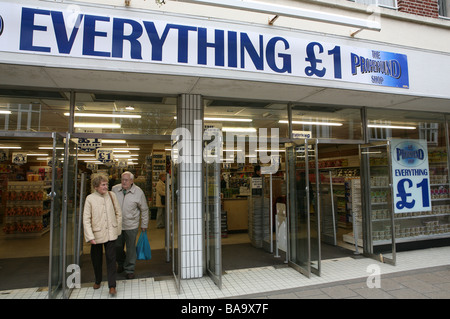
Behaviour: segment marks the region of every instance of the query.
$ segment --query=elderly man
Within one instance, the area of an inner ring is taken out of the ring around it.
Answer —
[[[122,232],[116,242],[116,255],[118,266],[117,272],[120,273],[124,271],[127,279],[132,279],[135,277],[134,273],[137,256],[136,253],[136,240],[139,228],[139,221],[141,221],[141,231],[145,232],[148,227],[148,207],[145,195],[141,188],[134,184],[134,175],[129,171],[122,173],[121,180],[121,184],[116,185],[111,189],[116,195],[121,207],[123,219],[122,224]],[[126,252],[125,254],[124,247],[126,245]]]

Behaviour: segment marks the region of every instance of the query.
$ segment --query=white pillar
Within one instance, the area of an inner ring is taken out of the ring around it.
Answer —
[[[203,273],[203,215],[202,193],[203,188],[202,165],[203,110],[202,95],[183,94],[178,97],[177,118],[177,127],[189,130],[191,137],[190,150],[185,150],[185,155],[187,154],[189,158],[188,162],[180,163],[179,168],[179,216],[180,226],[179,233],[181,244],[181,278],[186,279],[202,277]]]

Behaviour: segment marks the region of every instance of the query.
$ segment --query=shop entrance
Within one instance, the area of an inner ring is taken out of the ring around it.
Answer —
[[[85,197],[91,192],[90,178],[93,173],[102,172],[110,176],[110,187],[120,182],[120,174],[127,170],[135,174],[135,183],[143,189],[148,200],[149,216],[148,236],[152,250],[152,259],[148,261],[138,261],[136,267],[136,277],[163,277],[172,275],[166,231],[168,232],[167,222],[159,228],[157,224],[157,209],[155,203],[155,187],[161,173],[170,172],[169,157],[171,145],[164,140],[131,139],[127,136],[99,136],[73,135],[69,137],[70,143],[65,143],[66,134],[38,133],[34,134],[21,134],[21,137],[7,136],[1,137],[0,142],[3,159],[0,164],[2,188],[0,251],[0,290],[33,287],[51,287],[51,294],[61,293],[66,277],[71,274],[61,270],[72,264],[79,264],[81,268],[81,284],[92,282],[93,278],[89,246],[84,241],[81,221],[82,209]],[[117,159],[122,158],[127,160],[124,167],[96,162],[94,152],[77,149],[79,138],[104,140],[108,143],[102,146],[114,149]],[[14,161],[13,155],[25,154],[27,158]],[[30,199],[29,194],[43,194],[37,199]],[[20,203],[17,197],[12,193],[21,195]]]
[[[310,277],[312,273],[320,276],[321,270],[321,260],[343,257],[354,257],[363,253],[362,193],[361,184],[361,174],[359,146],[354,144],[333,144],[321,143],[317,139],[295,140],[297,141],[286,145],[286,157],[288,196],[288,234],[289,264],[303,274]]]
[[[93,135],[83,134],[74,135],[79,143],[95,141],[101,143],[101,149],[112,151],[114,162],[110,164],[99,161],[95,156],[95,151],[79,150],[78,157],[79,173],[86,173],[86,191],[82,196],[84,197],[91,193],[91,175],[98,173],[106,174],[109,178],[110,189],[121,182],[121,176],[123,172],[127,171],[132,173],[134,177],[133,184],[141,188],[147,201],[149,215],[147,233],[152,253],[152,260],[137,260],[134,274],[136,278],[154,277],[158,278],[172,276],[172,266],[173,240],[169,236],[173,233],[171,215],[166,213],[170,208],[168,201],[172,198],[168,194],[172,189],[171,184],[176,182],[172,177],[174,167],[171,163],[170,155],[171,151],[170,143],[167,138],[150,137],[146,136],[140,138],[135,136],[125,135],[105,135],[97,134]],[[82,270],[82,282],[92,282],[93,274],[90,259],[90,245],[85,242],[82,236],[82,255],[80,263]],[[161,187],[157,185],[159,184],[163,175],[166,179],[162,185],[165,190],[166,201],[157,194]],[[125,279],[124,273],[117,274],[117,280]],[[137,239],[141,232],[141,223],[139,222]]]

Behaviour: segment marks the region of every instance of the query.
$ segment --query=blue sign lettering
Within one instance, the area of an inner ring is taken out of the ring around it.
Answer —
[[[28,52],[79,57],[99,57],[117,60],[152,62],[159,62],[176,65],[202,66],[309,77],[408,88],[408,68],[406,55],[374,50],[364,49],[296,38],[294,34],[288,37],[266,33],[239,31],[222,28],[194,25],[194,23],[178,24],[169,23],[159,20],[117,17],[85,11],[69,18],[67,12],[40,8],[31,8],[15,5],[21,12],[18,52]],[[17,47],[5,49],[3,45],[0,50],[17,51]]]

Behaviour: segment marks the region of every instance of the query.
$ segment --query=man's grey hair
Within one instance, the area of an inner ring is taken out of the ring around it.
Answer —
[[[127,174],[128,176],[129,174],[130,179],[133,180],[134,180],[134,176],[131,172],[127,171],[126,171],[124,172],[123,172],[121,176],[123,176]]]

